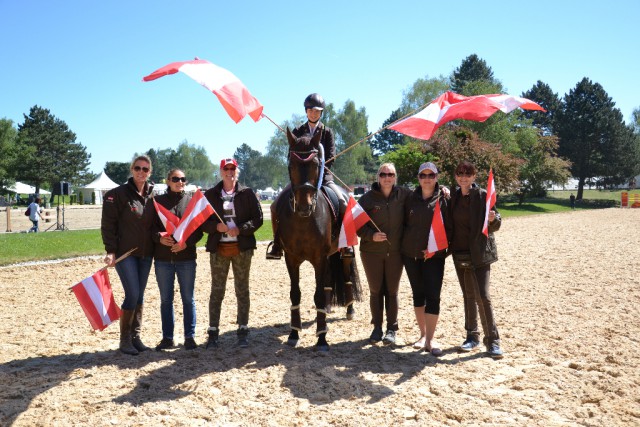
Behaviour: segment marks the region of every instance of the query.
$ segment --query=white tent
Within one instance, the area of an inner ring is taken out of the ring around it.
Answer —
[[[96,195],[95,196],[95,205],[103,205],[103,197],[106,192],[111,189],[119,186],[108,177],[103,170],[94,181],[87,185],[79,189],[82,194],[84,204],[92,204],[92,194]]]
[[[32,186],[20,182],[16,182],[15,184],[11,186],[6,188],[8,191],[19,194],[34,194],[36,189]],[[41,189],[39,195],[49,195],[52,194],[48,191]]]

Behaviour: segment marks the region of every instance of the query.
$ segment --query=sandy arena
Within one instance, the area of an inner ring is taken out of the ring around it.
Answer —
[[[640,425],[640,324],[638,318],[640,299],[638,227],[640,210],[605,209],[505,219],[497,237],[500,260],[492,269],[492,289],[496,318],[507,357],[496,362],[481,352],[462,354],[455,350],[464,338],[462,298],[450,258],[447,262],[440,322],[436,335],[446,352],[439,358],[415,351],[409,346],[417,337],[407,275],[402,280],[399,343],[395,348],[367,344],[371,330],[365,276],[360,264],[365,300],[356,305],[357,319],[346,321],[343,307],[330,314],[328,340],[332,348],[326,356],[313,351],[315,325],[310,264],[303,273],[302,347],[293,349],[283,344],[289,331],[289,285],[284,261],[265,261],[265,244],[259,245],[252,269],[252,294],[250,348],[241,350],[235,346],[235,300],[231,276],[223,309],[221,347],[215,351],[203,349],[145,353],[133,357],[118,353],[118,324],[94,333],[69,287],[103,266],[97,257],[31,266],[0,268],[1,309],[0,318],[0,425],[28,426],[111,425],[142,426],[415,426],[419,425],[598,426]],[[196,288],[199,345],[205,341],[208,322],[209,266],[207,253],[200,252]],[[146,320],[142,337],[148,345],[156,345],[161,337],[158,288],[152,271],[146,294]],[[176,340],[182,342],[182,309],[176,294]],[[110,271],[116,302],[122,302],[123,292],[116,272]]]

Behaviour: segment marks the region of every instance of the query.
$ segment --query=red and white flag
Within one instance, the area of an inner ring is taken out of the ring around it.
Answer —
[[[157,213],[166,231],[164,232],[160,232],[161,236],[172,235],[180,222],[180,218],[158,203],[157,203],[154,198],[153,202]]]
[[[208,61],[197,59],[190,61],[174,62],[163,67],[144,77],[143,81],[151,81],[164,76],[177,73],[179,70],[215,94],[230,117],[237,123],[244,118],[247,114],[256,122],[262,118],[263,107],[260,103],[234,74],[227,70],[213,64]]]
[[[198,188],[194,194],[186,208],[185,212],[173,234],[175,241],[179,244],[184,244],[190,235],[215,212],[215,211],[211,205]]]
[[[496,202],[496,193],[493,174],[492,169],[490,169],[487,186],[486,203],[485,215],[483,227],[482,231],[484,235],[488,237],[488,218],[489,212]]]
[[[448,246],[448,241],[444,225],[444,223],[440,207],[440,203],[437,199],[434,211],[429,235],[427,247],[424,258],[428,259],[435,255],[439,251],[446,249]]]
[[[341,248],[358,245],[358,241],[356,231],[369,221],[371,220],[369,216],[357,202],[352,195],[350,196],[345,214],[343,219],[339,237],[338,247]]]
[[[388,127],[388,128],[412,137],[426,140],[430,138],[440,126],[452,120],[461,119],[482,122],[499,110],[507,114],[517,108],[532,110],[547,111],[538,104],[528,99],[504,94],[481,95],[468,97],[447,91],[421,111]]]
[[[121,317],[121,310],[116,304],[113,295],[107,271],[106,269],[102,269],[72,287],[72,289],[89,321],[94,330],[103,330],[109,325]]]

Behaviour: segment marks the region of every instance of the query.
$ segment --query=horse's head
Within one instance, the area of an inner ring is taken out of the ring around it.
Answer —
[[[315,210],[319,186],[321,185],[322,163],[324,156],[323,147],[320,143],[321,134],[317,133],[314,137],[303,136],[297,139],[287,127],[287,136],[290,147],[289,150],[289,166],[288,166],[292,189],[291,204],[294,212],[302,216],[310,216]]]

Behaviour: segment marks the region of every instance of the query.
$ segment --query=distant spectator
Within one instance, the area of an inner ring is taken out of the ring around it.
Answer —
[[[37,196],[32,203],[28,206],[29,214],[29,218],[33,224],[33,225],[28,232],[32,232],[37,233],[39,230],[39,220],[41,217],[42,208],[40,206],[41,199]]]
[[[572,210],[575,209],[575,204],[576,198],[574,194],[572,192],[570,195],[570,206]]]

